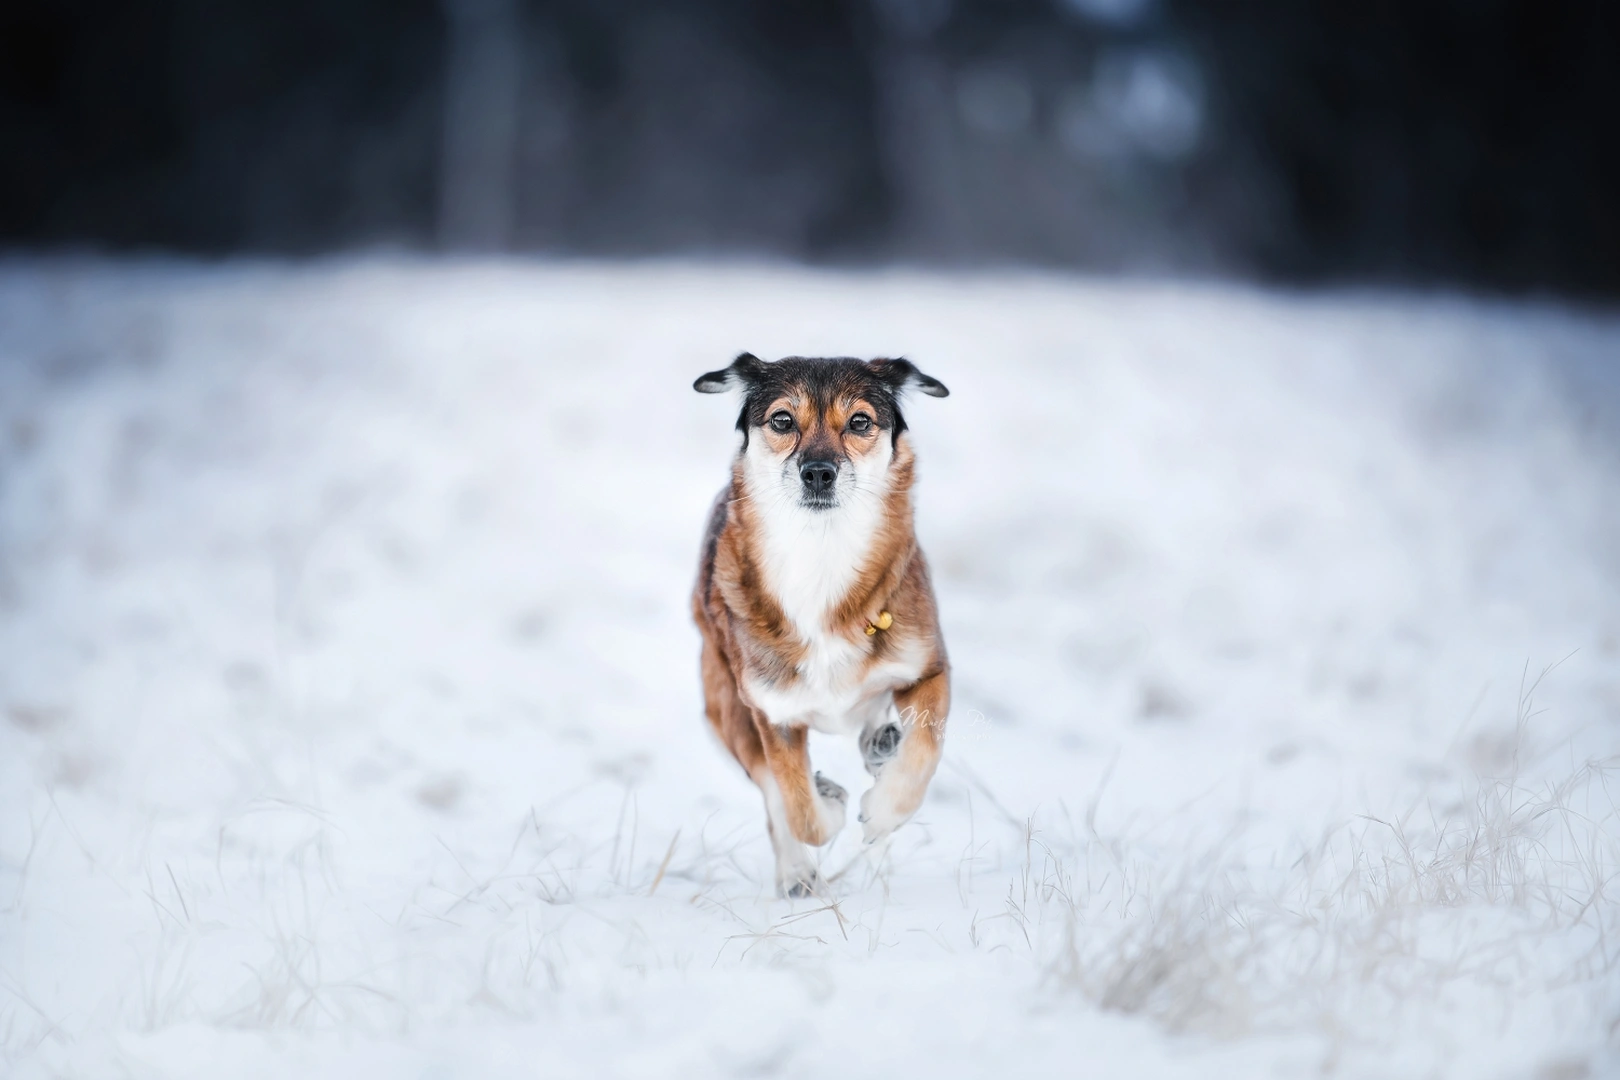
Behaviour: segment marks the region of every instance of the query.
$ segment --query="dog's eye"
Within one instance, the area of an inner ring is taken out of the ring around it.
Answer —
[[[870,431],[873,423],[871,417],[864,413],[856,413],[848,422],[849,430],[856,434],[864,434]]]
[[[779,433],[786,433],[794,429],[794,419],[787,411],[778,411],[770,417],[769,422],[773,430]]]

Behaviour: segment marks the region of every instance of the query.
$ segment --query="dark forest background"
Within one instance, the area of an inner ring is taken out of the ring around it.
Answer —
[[[1015,262],[1090,268],[1230,273],[1293,281],[1449,282],[1490,289],[1620,296],[1620,16],[1611,2],[1189,2],[1185,0],[605,0],[158,0],[138,2],[11,0],[0,12],[0,246],[300,254],[371,247],[604,254],[754,253],[817,261]]]

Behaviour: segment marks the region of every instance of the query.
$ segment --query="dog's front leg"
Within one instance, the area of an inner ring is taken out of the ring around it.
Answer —
[[[894,694],[900,723],[885,723],[862,734],[861,747],[868,770],[878,778],[862,798],[860,818],[866,843],[874,843],[908,820],[919,808],[942,754],[944,727],[949,707],[949,675],[942,671]]]
[[[808,729],[803,726],[777,726],[761,718],[758,722],[769,775],[758,779],[765,798],[769,829],[776,855],[778,891],[790,897],[809,895],[816,888],[817,874],[805,845],[822,846],[831,840],[844,825],[847,793],[841,786],[811,771],[808,755]]]

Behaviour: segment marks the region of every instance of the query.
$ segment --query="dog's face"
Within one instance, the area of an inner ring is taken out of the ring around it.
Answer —
[[[770,364],[744,352],[730,367],[703,375],[693,385],[704,394],[739,387],[746,394],[737,425],[744,435],[743,451],[752,479],[784,500],[812,511],[830,510],[862,496],[879,493],[906,424],[897,403],[900,393],[910,385],[932,396],[947,396],[947,388],[902,359],[859,360],[850,358],[820,359],[791,357]]]

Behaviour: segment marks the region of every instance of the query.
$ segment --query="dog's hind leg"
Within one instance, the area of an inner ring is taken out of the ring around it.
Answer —
[[[868,723],[859,736],[859,747],[865,767],[869,774],[876,777],[899,750],[903,735],[901,727],[891,716],[890,711],[886,710],[875,721]]]
[[[862,797],[860,819],[867,844],[879,840],[910,818],[920,806],[942,754],[945,719],[949,708],[949,675],[942,671],[894,694],[901,722],[876,725],[861,736],[861,749],[868,768],[878,779]]]

